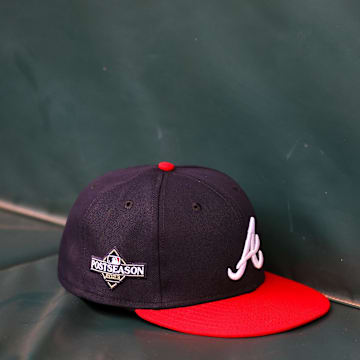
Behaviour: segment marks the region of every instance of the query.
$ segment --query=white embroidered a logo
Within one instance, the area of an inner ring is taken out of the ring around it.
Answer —
[[[254,266],[258,269],[262,267],[264,259],[262,251],[260,249],[260,241],[259,237],[255,232],[255,221],[254,217],[251,217],[249,223],[246,240],[245,243],[242,255],[236,266],[237,271],[235,272],[232,271],[231,268],[227,268],[228,276],[231,280],[240,280],[246,270],[247,262],[251,257],[251,260]]]

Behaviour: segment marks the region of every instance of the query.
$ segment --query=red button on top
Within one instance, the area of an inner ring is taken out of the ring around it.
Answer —
[[[167,162],[163,161],[158,164],[158,168],[164,171],[172,171],[175,167],[175,165],[169,162]]]

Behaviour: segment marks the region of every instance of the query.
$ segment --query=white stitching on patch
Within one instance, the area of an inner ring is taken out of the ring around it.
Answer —
[[[94,256],[91,257],[90,270],[101,274],[103,278],[109,287],[113,289],[127,277],[140,278],[145,278],[145,270],[146,264],[144,263],[139,264],[127,263],[119,254],[116,248],[114,248],[102,259],[98,257]]]

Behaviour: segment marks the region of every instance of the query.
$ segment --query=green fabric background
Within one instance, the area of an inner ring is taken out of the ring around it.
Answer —
[[[267,269],[303,282],[331,295],[356,303],[360,302],[360,280],[359,243],[359,144],[360,36],[359,19],[360,5],[358,1],[306,1],[283,0],[267,2],[257,0],[239,1],[188,1],[91,0],[85,1],[4,0],[0,2],[0,160],[2,172],[0,179],[0,197],[10,201],[66,215],[78,193],[90,180],[112,169],[167,160],[179,164],[205,165],[224,171],[236,179],[249,195],[258,215]]]

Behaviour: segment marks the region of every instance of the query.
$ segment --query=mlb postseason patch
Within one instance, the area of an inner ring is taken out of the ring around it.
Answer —
[[[101,258],[94,256],[91,257],[91,261],[90,270],[96,272],[100,273],[110,289],[114,289],[117,285],[125,279],[125,277],[141,278],[145,278],[146,273],[145,272],[146,264],[142,263],[137,264],[131,263],[127,263],[119,254],[116,248],[114,248],[103,258]]]

